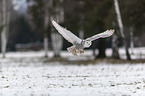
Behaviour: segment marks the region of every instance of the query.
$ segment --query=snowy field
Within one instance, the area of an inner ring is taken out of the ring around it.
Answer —
[[[40,52],[19,52],[13,53],[11,52],[7,54],[7,58],[6,59],[2,59],[0,53],[0,68],[1,66],[0,73],[0,96],[145,96],[145,63],[131,64],[109,64],[106,62],[102,62],[94,64],[85,65],[81,64],[80,65],[74,64],[65,64],[58,62],[45,62],[44,63],[45,59],[41,57],[43,56],[43,51],[38,51]],[[82,56],[77,58],[66,52],[61,52],[61,56],[70,60],[76,60],[80,59],[85,60],[86,58],[91,59],[94,57],[91,57],[92,52],[90,51],[86,51],[86,53]],[[134,54],[132,56],[135,60],[135,58],[139,58],[139,56],[143,59],[145,54],[144,53],[144,48],[140,48],[140,50],[138,49],[134,50]],[[109,49],[106,51],[108,56],[111,56],[111,50]],[[122,58],[125,58],[123,54],[124,50],[121,49],[120,51],[122,55]],[[49,56],[52,57],[54,53],[50,52],[49,51]],[[141,53],[143,55],[139,55],[137,55]]]

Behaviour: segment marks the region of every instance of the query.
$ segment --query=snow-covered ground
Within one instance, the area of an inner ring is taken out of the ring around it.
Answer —
[[[6,59],[3,59],[0,57],[0,96],[145,96],[145,63],[135,64],[115,64],[99,63],[86,65],[80,64],[81,65],[73,64],[65,64],[65,65],[59,62],[43,62],[44,60],[42,51],[38,52],[24,52],[8,53]],[[62,52],[61,56],[70,59],[70,58],[83,59],[90,57],[89,59],[91,59],[91,51],[86,51],[85,56],[77,57],[77,58],[66,52]],[[109,56],[111,52],[109,48],[107,52],[108,57]],[[49,51],[49,56],[52,57],[54,53],[50,52]],[[138,49],[134,51],[137,53],[139,51]],[[137,55],[133,57],[138,59]],[[140,53],[144,54],[143,51]],[[123,55],[123,51],[119,51],[122,52]]]

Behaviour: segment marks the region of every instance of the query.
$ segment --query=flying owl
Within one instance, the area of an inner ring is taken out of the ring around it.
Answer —
[[[64,28],[58,24],[53,20],[52,19],[52,24],[61,35],[67,40],[73,44],[73,46],[67,48],[68,51],[71,52],[72,52],[72,54],[76,56],[81,53],[84,53],[84,50],[82,49],[90,47],[92,43],[92,41],[93,41],[100,38],[105,38],[111,36],[114,32],[115,30],[114,29],[108,30],[105,31],[105,32],[98,34],[95,35],[91,37],[85,39],[81,39],[65,28]]]

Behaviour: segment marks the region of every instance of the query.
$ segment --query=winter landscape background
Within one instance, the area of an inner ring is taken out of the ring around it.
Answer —
[[[28,52],[13,52],[7,53],[7,59],[0,58],[1,69],[1,73],[0,75],[1,79],[0,84],[1,82],[1,93],[0,91],[1,96],[11,96],[20,95],[27,96],[31,95],[38,96],[90,96],[144,96],[145,92],[145,64],[141,62],[139,63],[134,62],[134,63],[128,61],[124,63],[124,61],[116,63],[111,61],[111,62],[106,59],[103,59],[99,61],[84,63],[82,61],[86,62],[87,60],[91,60],[93,59],[91,50],[87,50],[83,56],[76,57],[69,53],[65,51],[61,53],[62,58],[69,61],[50,61],[46,58],[42,58],[44,54],[43,55],[43,51],[36,52],[32,51]],[[145,48],[138,48],[134,50],[135,54],[131,55],[135,58],[133,59],[140,58],[140,55],[142,59],[141,61],[145,59]],[[122,58],[126,58],[124,56],[125,50],[120,48],[120,53],[122,54]],[[48,52],[48,55],[53,59],[53,52]],[[111,54],[111,50],[107,49],[106,53],[110,56]],[[143,52],[142,56],[139,54]],[[90,58],[88,59],[88,57],[92,57]]]
[[[0,0],[0,74],[0,96],[144,96],[145,94],[145,31],[145,0],[134,0],[130,2],[130,0],[97,0],[93,1],[89,0]],[[79,56],[74,56],[66,50],[66,49],[72,45],[60,35],[58,33],[51,24],[50,18],[53,18],[57,23],[66,28],[82,39],[102,32],[108,29],[115,29],[115,33],[111,37],[94,41],[92,46],[85,50],[84,54],[80,54]]]

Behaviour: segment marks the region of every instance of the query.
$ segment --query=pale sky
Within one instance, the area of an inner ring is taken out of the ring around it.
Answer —
[[[26,11],[27,7],[26,0],[13,0],[14,10],[16,10],[22,12],[22,13]]]

